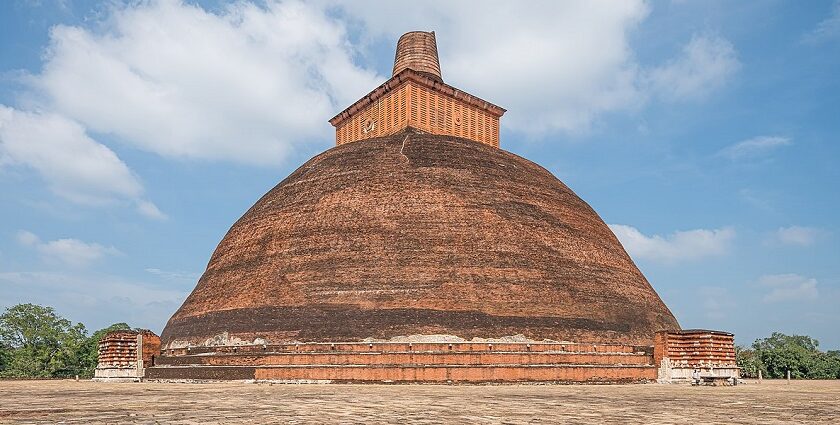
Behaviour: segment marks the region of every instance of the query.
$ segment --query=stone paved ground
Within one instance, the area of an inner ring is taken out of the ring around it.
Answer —
[[[178,384],[148,383],[104,383],[65,381],[0,381],[0,423],[170,423],[183,424],[234,423],[426,423],[514,424],[525,423],[762,423],[840,423],[840,381],[795,381],[791,383],[766,381],[760,384],[752,383],[735,387],[693,387],[682,385],[613,385],[591,386],[577,385],[455,386],[407,385],[297,385],[232,383]]]

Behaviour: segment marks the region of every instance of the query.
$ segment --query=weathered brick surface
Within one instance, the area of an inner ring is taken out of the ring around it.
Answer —
[[[247,365],[380,365],[471,365],[479,364],[520,365],[555,364],[629,365],[650,365],[650,356],[636,354],[616,355],[572,354],[542,353],[538,354],[514,353],[452,353],[365,353],[351,354],[311,353],[305,354],[283,353],[262,355],[242,354],[218,355],[214,356],[164,357],[157,362],[158,365],[211,365],[215,366],[232,365],[240,366]]]
[[[481,353],[489,351],[538,353],[545,352],[574,353],[620,353],[624,354],[643,353],[651,356],[653,347],[647,346],[612,344],[552,343],[538,342],[530,343],[456,342],[370,342],[337,342],[315,343],[271,344],[213,346],[196,346],[181,348],[166,348],[163,354],[170,356],[182,356],[215,353],[263,354],[276,352],[313,353],[329,353],[410,352],[418,353],[427,352],[456,352]]]
[[[133,331],[115,331],[107,334],[100,340],[98,348],[98,362],[99,366],[132,368],[136,367],[138,358],[137,337],[137,333]]]
[[[207,367],[199,367],[189,366],[187,367],[155,367],[146,369],[145,379],[172,380],[249,380],[255,379],[255,367],[238,366],[224,367],[225,366]]]
[[[314,366],[297,368],[289,367],[259,367],[255,369],[255,379],[266,380],[327,380],[337,382],[467,382],[475,383],[484,382],[626,382],[654,380],[656,376],[656,368],[648,366],[640,367],[621,366],[531,365],[533,366],[491,366],[439,367],[435,366],[355,368],[350,367]]]
[[[656,380],[656,369],[652,366],[576,365],[530,365],[508,366],[503,365],[471,366],[350,366],[308,365],[303,366],[211,367],[182,367],[154,368],[147,371],[146,379],[172,379],[227,380],[245,379],[299,381],[360,382],[389,382],[400,383],[423,382],[429,383],[438,382],[471,383],[492,382],[496,383],[515,382],[642,382]]]
[[[404,70],[409,68],[427,75],[431,78],[436,80],[442,82],[442,78],[435,36],[435,32],[413,31],[402,35],[398,41],[395,56],[393,71],[393,75],[396,75]]]
[[[736,367],[734,334],[719,331],[703,330],[689,330],[677,331],[657,331],[654,348],[655,363],[659,365],[663,358],[668,358],[673,366],[693,368],[724,367]]]
[[[351,382],[517,382],[521,381],[606,382],[631,382],[655,379],[656,372],[650,347],[618,345],[515,343],[476,344],[423,343],[416,347],[390,343],[329,343],[331,344],[266,345],[207,347],[194,350],[165,350],[156,367],[148,370],[146,377],[150,379],[249,379]]]
[[[98,349],[99,353],[98,362],[99,367],[127,368],[134,368],[138,366],[138,360],[142,359],[144,365],[151,365],[154,357],[159,356],[161,349],[160,337],[148,330],[135,331],[131,330],[120,330],[110,332],[100,339]]]
[[[142,359],[145,366],[152,366],[156,357],[160,355],[161,349],[161,341],[159,336],[148,330],[141,331],[142,339]]]
[[[390,135],[409,127],[416,128],[433,134],[463,137],[499,148],[499,120],[506,110],[486,101],[448,85],[431,79],[410,69],[405,69],[329,121],[336,129],[336,145],[362,140]]]
[[[203,345],[207,339],[226,332],[229,337],[250,341],[260,337],[270,344],[300,341],[360,341],[369,337],[382,339],[415,334],[447,334],[467,338],[490,338],[521,334],[532,340],[544,340],[651,345],[656,330],[679,329],[679,325],[604,222],[584,201],[546,170],[516,155],[465,139],[424,134],[411,130],[396,135],[338,146],[310,160],[258,201],[229,231],[215,251],[197,286],[166,326],[161,339],[167,347],[175,341]]]
[[[342,343],[338,344],[310,344],[279,346],[243,346],[199,347],[192,349],[164,350],[164,355],[158,359],[157,364],[163,366],[196,365],[493,365],[577,364],[594,365],[652,365],[652,357],[649,347],[615,345],[553,344],[466,344],[428,343],[409,346],[389,343]]]

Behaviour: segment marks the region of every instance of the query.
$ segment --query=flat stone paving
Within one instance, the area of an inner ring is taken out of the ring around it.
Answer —
[[[735,387],[693,387],[686,385],[515,385],[493,386],[278,384],[228,383],[177,384],[169,383],[97,383],[86,381],[0,381],[0,423],[163,423],[172,424],[245,423],[468,423],[472,424],[567,423],[757,423],[840,423],[840,381],[765,381],[759,384],[753,382]]]

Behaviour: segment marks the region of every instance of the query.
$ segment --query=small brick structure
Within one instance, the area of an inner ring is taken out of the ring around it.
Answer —
[[[99,341],[99,361],[95,371],[94,380],[110,381],[115,380],[138,380],[143,378],[147,367],[153,366],[156,358],[160,355],[161,342],[159,336],[148,330],[120,330],[109,332]]]
[[[499,119],[505,113],[505,109],[448,85],[444,83],[441,76],[434,33],[414,31],[403,35],[398,42],[392,78],[381,85],[330,120],[336,131],[336,145],[395,134],[409,127],[433,134],[462,137],[499,148]]]
[[[700,370],[701,377],[710,379],[727,378],[738,379],[740,370],[737,366],[735,354],[734,334],[721,331],[697,329],[685,330],[663,331],[655,333],[654,346],[654,363],[659,366],[658,379],[662,382],[690,382],[694,370]]]

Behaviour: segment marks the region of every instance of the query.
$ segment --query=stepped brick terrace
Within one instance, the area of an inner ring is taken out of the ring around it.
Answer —
[[[165,350],[154,367],[146,375],[146,379],[225,379],[318,382],[390,382],[394,383],[425,382],[439,383],[540,381],[545,382],[630,382],[655,380],[657,374],[650,347],[617,345],[529,343],[339,343],[204,347]]]

